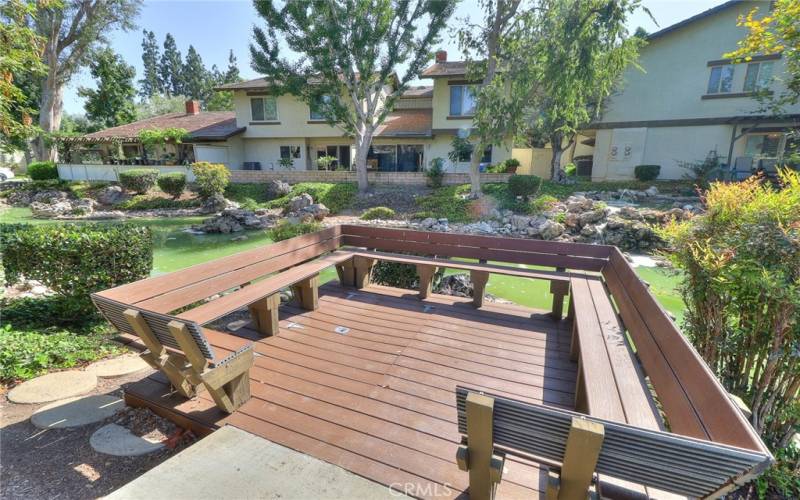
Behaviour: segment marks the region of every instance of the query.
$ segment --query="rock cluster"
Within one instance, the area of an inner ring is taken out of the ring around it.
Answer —
[[[472,297],[474,292],[474,287],[468,274],[454,274],[450,275],[444,276],[435,288],[434,292],[439,294],[462,297]]]
[[[322,203],[315,203],[312,197],[306,193],[302,193],[301,195],[293,197],[289,202],[285,210],[285,215],[294,222],[309,222],[313,220],[321,221],[330,214],[330,210]]]
[[[208,219],[204,220],[202,224],[192,226],[192,230],[208,233],[217,233],[228,234],[248,230],[265,229],[273,226],[277,223],[278,216],[265,210],[259,210],[255,211],[238,209],[226,209],[219,214]]]
[[[91,199],[54,198],[49,201],[31,201],[30,206],[33,216],[37,218],[57,218],[67,216],[86,216],[92,214],[96,203]]]
[[[266,191],[267,199],[271,200],[282,197],[288,195],[291,191],[291,186],[287,183],[280,180],[275,179],[268,182],[266,187]]]
[[[198,211],[201,214],[210,214],[232,209],[236,209],[240,206],[232,201],[228,200],[221,194],[214,194],[204,200]]]
[[[6,197],[7,203],[13,206],[29,206],[34,202],[38,203],[49,204],[58,201],[70,198],[70,193],[64,191],[47,189],[39,191],[19,190],[15,190],[9,193]]]

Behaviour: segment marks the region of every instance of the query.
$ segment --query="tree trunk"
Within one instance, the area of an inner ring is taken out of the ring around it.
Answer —
[[[559,131],[550,136],[550,141],[552,153],[551,160],[551,180],[558,182],[562,182],[565,177],[563,170],[561,168],[561,158],[564,150],[562,146],[563,136]]]
[[[474,148],[470,158],[470,172],[471,196],[478,199],[482,194],[481,190],[480,173],[480,162],[484,149],[483,145],[480,141]]]
[[[63,85],[59,80],[55,66],[48,61],[57,61],[58,56],[54,45],[49,43],[46,48],[45,61],[49,68],[48,73],[42,81],[42,85],[39,112],[39,125],[43,132],[42,136],[38,137],[35,142],[35,152],[39,161],[55,161],[57,157],[56,148],[48,141],[46,136],[59,130],[63,108]]]
[[[371,143],[373,131],[370,130],[356,135],[356,169],[359,193],[366,192],[369,186],[368,181],[366,160]]]

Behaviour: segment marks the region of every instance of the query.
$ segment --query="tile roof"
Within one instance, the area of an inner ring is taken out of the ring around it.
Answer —
[[[402,99],[427,98],[433,97],[433,86],[418,86],[416,87],[411,87],[404,92],[400,97]]]
[[[223,139],[245,130],[236,126],[235,114],[231,110],[223,112],[202,112],[196,115],[183,113],[171,113],[152,117],[88,134],[81,137],[82,141],[120,139],[136,139],[141,130],[152,128],[182,128],[187,130],[193,139],[197,137]]]
[[[376,137],[430,137],[432,134],[432,109],[428,108],[426,109],[402,109],[396,110],[389,114],[383,124],[378,127],[375,134]]]
[[[419,77],[424,78],[428,78],[450,76],[463,76],[466,74],[467,66],[467,61],[448,61],[450,62],[435,63],[424,70]]]

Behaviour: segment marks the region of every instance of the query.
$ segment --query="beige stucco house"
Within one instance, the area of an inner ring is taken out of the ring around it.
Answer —
[[[641,164],[657,164],[661,166],[661,179],[679,179],[686,173],[678,163],[703,160],[710,151],[716,151],[724,162],[734,165],[771,168],[782,159],[785,150],[795,146],[785,133],[800,124],[800,104],[784,110],[782,118],[770,117],[759,111],[759,104],[753,97],[754,90],[765,87],[774,92],[782,91],[781,75],[785,74],[785,63],[780,55],[759,57],[736,65],[722,55],[733,50],[746,33],[745,29],[737,26],[737,18],[757,6],[764,13],[770,8],[767,1],[730,1],[650,35],[647,46],[641,50],[639,62],[644,71],[633,68],[627,69],[620,92],[612,97],[601,119],[591,125],[586,133],[595,136],[592,173],[593,180],[633,178],[634,166]]]

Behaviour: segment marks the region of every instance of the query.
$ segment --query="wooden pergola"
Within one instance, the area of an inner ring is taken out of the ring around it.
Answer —
[[[94,294],[93,299],[104,315],[131,341],[149,349],[142,356],[160,371],[125,388],[127,404],[145,406],[203,435],[229,424],[337,465],[385,485],[403,485],[403,492],[419,497],[470,495],[474,498],[547,496],[551,498],[585,498],[590,489],[609,497],[718,497],[753,477],[770,464],[773,457],[717,380],[615,247],[342,225]],[[553,306],[547,311],[484,301],[484,290],[492,273],[548,282]],[[371,269],[380,260],[416,266],[420,287],[410,291],[370,283]],[[473,299],[432,294],[431,283],[437,267],[469,272],[476,287]],[[293,287],[296,301],[281,305],[279,291]],[[335,266],[338,278],[322,284],[321,273]]]

